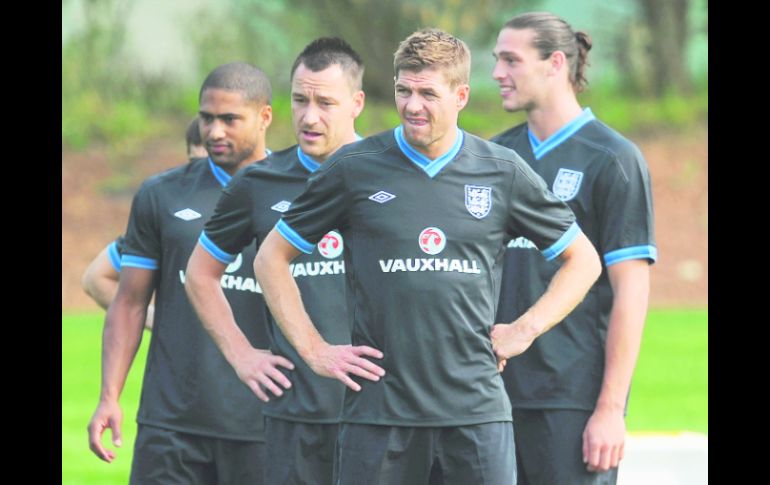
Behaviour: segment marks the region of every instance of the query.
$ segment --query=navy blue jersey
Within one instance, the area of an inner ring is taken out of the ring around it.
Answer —
[[[211,255],[224,263],[228,263],[245,247],[258,247],[297,195],[302,193],[309,175],[320,166],[295,146],[273,154],[262,164],[249,166],[237,174],[223,192],[212,217],[206,224],[200,243]],[[325,340],[333,344],[350,344],[350,326],[345,297],[345,263],[342,257],[344,242],[340,234],[333,230],[327,232],[310,254],[295,258],[290,267],[304,300],[307,311]],[[337,380],[317,376],[299,356],[270,317],[270,349],[274,354],[284,356],[295,364],[295,370],[281,369],[292,382],[292,387],[279,397],[272,396],[269,402],[265,404],[264,414],[286,420],[316,423],[338,423],[344,392],[344,384]]]
[[[346,240],[344,253],[353,315],[352,344],[372,346],[382,351],[385,375],[378,383],[350,376],[362,385],[361,392],[346,391],[342,418],[344,422],[399,426],[456,426],[511,420],[511,409],[497,365],[489,334],[494,322],[505,243],[519,235],[537,241],[549,259],[557,256],[580,233],[570,209],[548,191],[543,182],[514,152],[459,130],[453,148],[432,162],[409,146],[398,127],[338,150],[310,179],[307,188],[277,225],[278,231],[297,248],[308,253],[329,229],[337,228]]]
[[[587,110],[543,142],[538,141],[529,131],[526,123],[508,130],[491,140],[516,151],[544,180],[555,195],[571,207],[581,228],[602,258],[603,268],[601,275],[580,305],[559,324],[537,339],[525,353],[509,360],[503,375],[512,404],[521,408],[555,408],[593,410],[600,390],[604,371],[604,348],[613,296],[606,267],[627,259],[646,259],[652,262],[658,257],[654,237],[652,195],[647,164],[635,145],[599,121]],[[507,322],[517,319],[542,295],[560,263],[554,261],[545,261],[536,250],[538,244],[523,237],[510,242],[506,254],[498,315],[498,321]]]
[[[219,438],[263,441],[262,403],[245,384],[241,382],[203,327],[187,298],[184,287],[185,269],[205,222],[211,215],[224,185],[230,180],[228,174],[208,159],[198,159],[189,163],[154,176],[145,181],[134,198],[122,251],[121,264],[123,268],[132,266],[156,271],[154,325],[147,358],[137,422],[143,424]],[[268,341],[264,321],[265,304],[257,293],[252,267],[255,251],[251,246],[238,255],[222,277],[222,286],[240,327],[254,347],[266,348]]]

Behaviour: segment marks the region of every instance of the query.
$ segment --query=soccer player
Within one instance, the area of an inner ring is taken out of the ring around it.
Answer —
[[[285,376],[269,361],[271,354],[252,345],[233,320],[231,310],[219,284],[224,269],[244,247],[263,240],[305,185],[308,178],[340,147],[357,139],[353,123],[364,107],[362,85],[363,67],[360,57],[344,40],[337,38],[320,38],[310,43],[297,57],[291,71],[292,120],[298,144],[270,156],[264,164],[250,166],[237,175],[225,190],[188,263],[186,289],[200,319],[239,376],[265,403],[267,458],[265,466],[267,483],[332,484],[333,457],[344,390],[342,382],[316,376],[299,357],[278,328],[270,323],[271,351],[295,363],[294,370]],[[305,298],[307,308],[325,339],[336,344],[350,344],[350,328],[345,299],[344,262],[341,256],[344,242],[337,231],[329,231],[310,255],[296,259],[291,271]]]
[[[494,137],[493,141],[515,150],[546,182],[556,196],[571,207],[581,228],[603,258],[602,273],[583,302],[556,327],[535,342],[527,352],[509,361],[503,376],[513,408],[520,484],[612,484],[616,482],[618,462],[622,459],[625,434],[624,411],[646,316],[649,288],[649,267],[657,258],[653,227],[652,195],[647,164],[635,145],[597,119],[589,108],[582,109],[575,96],[585,85],[586,58],[592,43],[587,34],[575,31],[562,19],[548,13],[529,13],[513,17],[501,30],[494,51],[496,62],[492,77],[498,82],[505,111],[526,111],[527,121]],[[524,236],[510,242],[506,254],[497,321],[508,321],[521,315],[543,292],[559,265],[543,259],[538,253],[541,244]]]
[[[347,385],[336,462],[340,484],[383,483],[426,484],[433,467],[440,467],[445,484],[515,484],[511,409],[499,371],[506,359],[525,350],[532,340],[563,318],[580,300],[600,272],[598,256],[576,224],[569,208],[550,193],[543,183],[514,152],[458,129],[457,117],[469,100],[470,53],[464,42],[440,30],[429,29],[413,33],[399,45],[394,57],[396,105],[401,126],[339,149],[310,179],[306,188],[262,243],[253,265],[271,311],[290,343],[317,374],[342,380]],[[343,236],[345,264],[353,319],[352,346],[333,345],[322,337],[305,311],[299,291],[287,268],[300,251],[307,253],[333,227]],[[495,316],[505,243],[519,235],[535,240],[547,258],[561,258],[563,264],[547,292],[516,325],[498,326],[490,338]],[[366,357],[380,357],[378,364]]]
[[[262,71],[249,64],[238,62],[219,66],[206,77],[199,94],[199,125],[209,156],[146,179],[134,198],[121,256],[121,273],[118,292],[107,313],[103,340],[102,383],[100,401],[88,427],[91,451],[110,463],[116,455],[100,443],[105,428],[111,428],[114,445],[120,446],[122,414],[118,401],[127,373],[141,339],[141,330],[150,296],[156,291],[155,322],[148,354],[137,421],[138,427],[130,483],[262,483],[264,443],[261,403],[239,380],[199,323],[184,291],[184,269],[205,221],[212,212],[223,187],[236,171],[265,157],[265,132],[272,119],[270,83]],[[260,325],[252,324],[253,316],[264,312],[264,303],[255,297],[256,286],[248,268],[255,251],[248,247],[228,269],[229,276],[221,280],[236,318],[250,342],[257,347],[267,346],[267,335]]]
[[[124,237],[120,236],[103,249],[89,264],[82,277],[81,284],[85,292],[101,307],[106,310],[114,298],[118,288],[120,268],[121,249]],[[200,136],[198,117],[196,117],[189,124],[186,130],[185,136],[187,155],[190,162],[196,158],[206,158],[208,154]],[[152,330],[154,307],[151,303],[147,308],[147,315],[145,323],[145,329]]]

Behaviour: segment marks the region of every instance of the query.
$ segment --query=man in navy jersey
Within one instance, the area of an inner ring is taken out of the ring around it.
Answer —
[[[240,382],[200,324],[184,292],[185,266],[205,221],[213,211],[222,188],[238,170],[265,157],[265,132],[272,119],[270,83],[262,71],[249,64],[238,62],[219,66],[206,77],[199,94],[199,127],[209,155],[146,179],[134,198],[122,250],[119,288],[107,314],[103,338],[102,383],[100,401],[88,427],[90,448],[102,459],[111,463],[116,454],[101,444],[102,432],[111,427],[114,445],[121,445],[122,413],[118,401],[128,370],[141,340],[146,311],[152,292],[156,292],[155,319],[144,375],[141,400],[137,418],[138,426],[130,483],[263,483],[264,428],[261,417],[261,402]],[[230,279],[222,281],[236,318],[253,345],[264,347],[269,340],[258,318],[264,311],[264,303],[255,297],[256,285],[248,266],[255,252],[244,251],[228,269]]]
[[[106,311],[117,292],[119,279],[121,251],[124,236],[120,236],[105,247],[89,264],[82,277],[81,284],[85,292],[101,307]],[[186,130],[185,135],[187,154],[189,160],[208,156],[206,149],[200,137],[198,117],[196,117],[189,124]],[[154,308],[151,303],[147,308],[147,317],[145,323],[145,329],[152,330]]]
[[[470,52],[464,42],[440,30],[417,31],[401,43],[395,54],[395,98],[402,125],[340,149],[309,180],[306,191],[298,197],[260,247],[254,267],[270,310],[289,341],[316,374],[341,380],[347,385],[336,462],[339,484],[383,483],[392,484],[426,484],[434,468],[439,468],[445,484],[515,484],[511,410],[499,372],[508,358],[525,350],[537,336],[564,317],[582,298],[600,271],[597,255],[576,224],[569,208],[550,193],[542,182],[514,152],[459,130],[456,119],[469,99]],[[310,253],[316,243],[332,228],[345,239],[344,257],[353,322],[352,347],[325,341],[303,307],[303,300],[287,268],[300,252]],[[546,257],[565,261],[548,291],[517,324],[496,328],[492,335],[505,243],[519,235],[536,240]],[[377,364],[365,357],[381,357]]]
[[[653,227],[652,197],[647,163],[635,145],[595,118],[589,108],[582,109],[575,96],[585,85],[586,58],[592,42],[586,33],[574,31],[564,20],[548,13],[530,13],[513,17],[501,30],[493,53],[497,61],[492,76],[499,83],[503,109],[511,112],[525,110],[527,121],[494,137],[493,141],[516,151],[546,182],[555,195],[571,207],[582,230],[603,257],[602,273],[582,303],[551,331],[539,339],[525,353],[509,361],[503,376],[513,409],[520,484],[615,484],[618,465],[622,458],[625,434],[624,413],[632,375],[637,358],[647,309],[649,286],[649,267],[657,258]],[[545,260],[538,254],[539,243],[522,236],[510,242],[506,253],[497,321],[516,319],[543,293],[559,265]]]
[[[363,65],[359,56],[343,39],[321,38],[310,43],[298,56],[291,71],[292,120],[298,144],[270,156],[264,163],[248,167],[236,176],[224,190],[211,219],[207,222],[188,264],[186,289],[201,321],[239,376],[265,404],[267,459],[265,464],[266,482],[277,484],[331,484],[333,477],[333,457],[344,390],[342,382],[317,376],[299,357],[278,328],[270,323],[271,351],[295,364],[288,372],[273,365],[270,352],[254,347],[236,324],[219,282],[225,269],[246,246],[258,247],[297,195],[304,189],[307,179],[338,148],[357,139],[354,122],[365,106],[362,88]],[[338,231],[329,231],[311,254],[295,260],[291,272],[302,292],[309,310],[325,339],[336,344],[350,344],[350,328],[345,299],[345,264],[341,256],[344,242]]]

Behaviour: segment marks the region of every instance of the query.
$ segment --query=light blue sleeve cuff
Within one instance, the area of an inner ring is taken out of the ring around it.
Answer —
[[[276,224],[275,228],[286,240],[299,250],[307,254],[311,254],[313,251],[315,246],[305,240],[282,219]]]
[[[546,260],[550,261],[560,255],[574,240],[581,231],[576,221],[574,222],[557,241],[551,246],[542,251],[542,253]]]
[[[150,258],[128,255],[123,255],[121,258],[121,267],[134,267],[143,269],[154,270],[159,269],[158,261]]]
[[[112,243],[108,245],[108,254],[110,262],[116,272],[120,273],[121,269],[121,256],[117,248],[117,242],[113,241]]]
[[[200,236],[198,242],[209,254],[220,262],[224,264],[229,264],[235,261],[238,255],[233,255],[226,252],[222,250],[212,241],[207,236],[203,230]]]
[[[658,255],[657,248],[651,245],[643,245],[624,248],[612,251],[603,256],[606,267],[622,261],[633,259],[648,259],[654,263],[657,259]]]

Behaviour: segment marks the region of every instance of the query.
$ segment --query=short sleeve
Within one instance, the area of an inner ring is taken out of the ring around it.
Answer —
[[[343,159],[326,161],[309,179],[304,192],[293,202],[291,207],[282,217],[276,226],[279,233],[300,251],[310,254],[318,241],[328,232],[336,228],[344,230],[347,222],[347,210],[350,205],[345,180]]]
[[[229,264],[233,262],[241,251],[255,239],[254,219],[252,191],[242,170],[233,178],[223,190],[217,203],[212,217],[207,221],[199,239],[200,245],[216,259],[225,264]]]
[[[514,170],[509,208],[509,221],[508,226],[512,237],[522,236],[533,242],[540,250],[544,257],[548,260],[554,259],[566,249],[580,232],[573,213],[569,206],[557,198],[547,187],[545,181],[524,162],[520,161]]]
[[[596,201],[601,230],[598,250],[601,254],[606,266],[630,259],[648,259],[651,263],[657,260],[657,250],[654,237],[654,225],[653,202],[649,172],[643,156],[635,146],[631,145],[610,162],[598,177],[594,195]]]
[[[134,267],[153,270],[158,269],[161,257],[161,236],[157,218],[156,204],[151,187],[145,183],[133,197],[127,230],[125,236],[121,258],[121,267]]]

